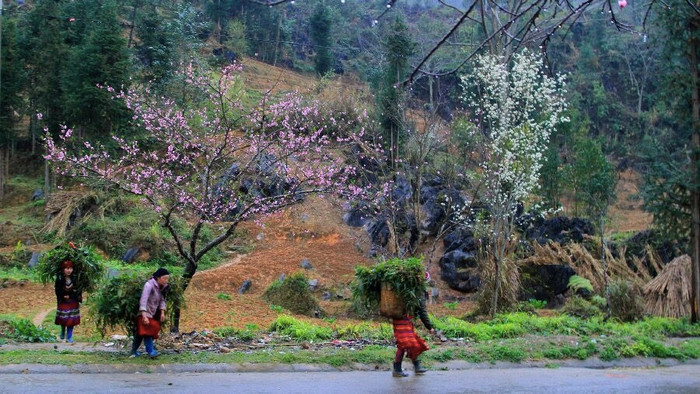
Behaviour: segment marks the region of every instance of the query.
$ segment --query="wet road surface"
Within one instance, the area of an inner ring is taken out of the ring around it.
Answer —
[[[534,368],[483,369],[448,371],[430,371],[422,376],[411,375],[405,378],[393,378],[388,371],[318,372],[175,373],[26,373],[0,374],[0,393],[91,393],[95,392],[134,393],[161,393],[166,392],[189,393],[301,393],[305,394],[318,393],[567,393],[700,393],[700,365],[678,365],[673,367],[618,369],[560,368],[556,369]]]

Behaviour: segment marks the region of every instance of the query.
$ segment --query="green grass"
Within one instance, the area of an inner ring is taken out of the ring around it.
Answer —
[[[613,361],[622,358],[642,356],[646,357],[673,358],[681,360],[700,358],[700,339],[689,339],[677,345],[666,345],[659,342],[647,342],[643,341],[622,344],[619,351],[609,344],[600,346],[590,342],[566,345],[559,345],[547,343],[533,343],[530,339],[516,338],[502,341],[455,346],[435,347],[420,357],[428,367],[433,367],[437,364],[453,360],[460,360],[472,363],[521,362],[528,360],[543,361],[545,366],[557,367],[560,361],[571,359],[585,359],[598,355],[604,361]],[[301,346],[279,346],[271,345],[264,349],[230,353],[198,352],[162,353],[158,360],[158,364],[180,363],[283,363],[325,364],[337,367],[349,366],[353,364],[389,366],[395,352],[394,346],[372,345],[357,349],[326,347],[313,350],[302,349]],[[93,364],[153,364],[148,358],[129,359],[126,351],[119,353],[101,351],[87,352],[64,350],[0,350],[0,365],[27,363],[71,365],[88,363]]]
[[[449,337],[463,339],[435,345],[420,358],[429,366],[452,360],[460,360],[476,363],[539,361],[554,367],[564,360],[583,360],[597,357],[604,361],[613,361],[637,357],[669,358],[679,360],[700,359],[700,325],[689,323],[687,319],[648,318],[634,323],[622,323],[597,319],[584,320],[568,316],[541,317],[520,313],[499,315],[491,321],[471,323],[452,317],[432,317],[436,327]],[[253,325],[240,329],[229,327],[218,328],[213,332],[223,338],[232,337],[245,341],[252,341],[271,332],[295,342],[326,343],[334,339],[378,341],[375,345],[354,348],[326,346],[311,350],[303,349],[302,345],[271,343],[263,349],[222,354],[211,352],[201,352],[170,354],[166,351],[159,359],[159,363],[299,363],[324,364],[338,367],[347,366],[353,363],[389,365],[395,351],[391,324],[366,322],[354,324],[340,324],[335,320],[320,320],[315,324],[282,314],[265,330]],[[127,359],[127,353],[35,350],[20,350],[4,351],[0,347],[0,364],[33,363],[71,365],[77,363],[131,363],[148,364],[153,361],[145,359]],[[1,342],[51,342],[54,334],[50,330],[34,327],[28,320],[5,315],[0,317]],[[425,337],[425,331],[420,327],[419,333]]]

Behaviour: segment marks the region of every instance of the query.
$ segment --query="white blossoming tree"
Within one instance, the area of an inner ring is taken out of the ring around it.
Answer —
[[[473,72],[460,80],[465,92],[462,98],[464,102],[473,112],[482,143],[480,181],[482,185],[480,199],[489,206],[489,215],[481,219],[486,232],[482,236],[486,239],[484,251],[486,259],[495,263],[495,275],[490,283],[484,284],[491,292],[490,314],[496,314],[503,276],[503,266],[511,249],[516,211],[519,205],[528,201],[538,185],[539,174],[550,135],[560,123],[569,121],[563,114],[566,106],[563,76],[550,77],[542,71],[542,64],[538,56],[527,50],[515,55],[509,64],[498,56],[486,55],[477,57]]]

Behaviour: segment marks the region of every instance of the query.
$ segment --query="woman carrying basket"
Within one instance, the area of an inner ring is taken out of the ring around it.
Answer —
[[[418,358],[420,354],[429,349],[426,343],[415,331],[411,316],[405,315],[402,317],[392,319],[393,327],[393,331],[397,346],[397,350],[394,361],[392,376],[397,377],[405,377],[409,375],[402,370],[402,363],[405,353],[412,360],[415,374],[424,374],[427,370],[422,367]],[[426,310],[424,301],[421,299],[418,315],[423,324],[434,335],[435,331],[430,321]]]

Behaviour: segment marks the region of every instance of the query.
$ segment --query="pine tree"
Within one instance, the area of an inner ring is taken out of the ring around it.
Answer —
[[[16,23],[13,19],[1,17],[5,19],[1,20],[2,36],[0,59],[1,70],[0,79],[0,201],[4,196],[4,187],[10,172],[8,167],[9,163],[10,147],[15,142],[20,115],[25,111],[22,91],[24,80],[24,74],[18,52]]]
[[[408,69],[410,56],[414,54],[416,45],[411,39],[407,26],[401,16],[397,16],[391,25],[383,43],[387,59],[387,64],[382,89],[379,95],[379,105],[381,112],[380,118],[384,130],[388,135],[388,140],[391,163],[399,159],[399,146],[404,139],[405,125],[403,107],[405,100],[405,93],[400,85]]]
[[[330,71],[332,66],[331,35],[331,20],[330,13],[326,5],[322,2],[317,4],[310,21],[311,30],[310,35],[316,53],[315,58],[315,70],[319,75],[323,75]]]
[[[106,90],[103,86],[122,87],[128,82],[131,73],[129,56],[117,17],[116,4],[110,0],[97,1],[93,0],[83,0],[72,3],[74,13],[82,15],[92,15],[89,19],[76,21],[76,30],[84,30],[85,34],[70,49],[67,63],[62,76],[62,87],[67,123],[93,136],[109,136],[118,124],[125,123],[127,115],[124,106],[111,99],[112,94]]]

